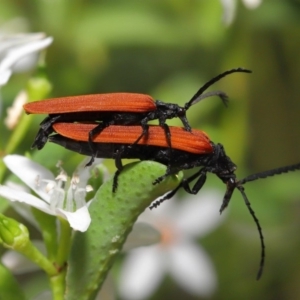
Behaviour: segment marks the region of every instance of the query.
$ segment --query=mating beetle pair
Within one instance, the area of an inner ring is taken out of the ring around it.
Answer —
[[[227,206],[235,189],[239,190],[258,228],[261,244],[261,256],[260,267],[257,278],[261,276],[264,264],[265,250],[263,235],[259,222],[255,215],[245,194],[243,184],[258,179],[300,169],[300,164],[293,165],[255,174],[238,181],[235,174],[236,166],[226,154],[222,145],[213,143],[204,131],[192,130],[186,118],[186,112],[190,106],[209,96],[218,95],[226,105],[228,96],[222,92],[210,92],[203,94],[208,87],[225,76],[235,72],[251,72],[247,69],[237,68],[225,72],[215,77],[200,88],[190,101],[183,107],[177,105],[153,100],[149,95],[123,93],[77,96],[45,100],[26,104],[24,108],[27,113],[42,114],[50,114],[43,122],[32,146],[41,149],[48,140],[76,152],[93,157],[90,162],[91,164],[94,157],[111,158],[115,159],[117,170],[114,180],[113,188],[114,192],[117,187],[117,177],[122,169],[121,158],[135,158],[156,161],[166,165],[167,169],[165,174],[155,180],[154,184],[161,182],[165,177],[182,170],[201,167],[196,173],[182,181],[179,186],[151,206],[155,207],[163,201],[171,198],[182,187],[190,194],[197,194],[204,184],[208,172],[216,174],[226,185],[226,190],[220,210],[221,213]],[[166,123],[166,119],[179,117],[185,128],[169,127]],[[158,118],[159,126],[148,126],[148,121]],[[196,180],[192,188],[189,183]]]
[[[32,146],[32,148],[42,149],[47,141],[48,136],[53,132],[52,124],[59,122],[100,122],[88,134],[89,145],[93,150],[93,139],[105,128],[111,125],[142,125],[143,131],[134,143],[137,143],[148,131],[148,127],[147,123],[152,120],[158,119],[159,125],[163,127],[165,132],[169,147],[171,148],[171,135],[166,120],[176,117],[180,118],[186,131],[191,131],[191,128],[186,117],[186,112],[191,106],[208,97],[216,95],[220,97],[225,105],[227,105],[227,95],[219,91],[210,92],[203,94],[213,83],[230,74],[237,72],[244,72],[248,73],[252,72],[243,68],[236,68],[224,72],[215,77],[203,85],[190,100],[182,107],[176,104],[163,102],[158,100],[154,100],[151,96],[143,94],[127,93],[122,93],[100,94],[75,96],[51,99],[25,104],[23,109],[29,114],[46,114],[50,115],[40,124],[40,129]],[[88,165],[92,164],[94,156],[92,150],[92,158]]]

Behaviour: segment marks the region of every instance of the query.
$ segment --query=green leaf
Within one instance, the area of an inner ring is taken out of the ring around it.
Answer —
[[[92,222],[87,232],[76,232],[72,246],[70,258],[68,263],[67,284],[66,300],[81,299],[94,299],[116,257],[119,253],[133,225],[137,218],[150,204],[153,200],[178,186],[182,178],[182,174],[170,176],[160,184],[156,185],[151,184],[154,180],[165,173],[167,167],[155,162],[145,161],[128,164],[121,173],[118,181],[119,185],[116,193],[112,193],[112,179],[105,183],[98,191],[89,209],[92,218]]]

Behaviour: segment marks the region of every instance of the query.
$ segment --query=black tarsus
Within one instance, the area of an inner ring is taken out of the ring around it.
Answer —
[[[118,178],[120,174],[123,169],[123,166],[121,158],[122,154],[124,151],[124,146],[122,147],[114,153],[115,166],[116,166],[117,170],[114,175],[113,180],[113,185],[112,192],[115,193],[117,189],[118,185]]]
[[[180,184],[173,190],[166,194],[165,196],[154,202],[153,202],[149,208],[152,209],[157,207],[166,200],[171,199],[176,193],[180,188],[184,188],[185,191],[190,194],[197,194],[203,186],[206,180],[206,171],[204,167],[197,172],[191,176],[187,178],[182,180]],[[188,184],[197,178],[198,176],[199,178],[195,184],[191,190]]]
[[[116,171],[113,178],[113,185],[112,192],[115,193],[117,189],[118,185],[118,178],[121,172],[121,170],[116,170]]]

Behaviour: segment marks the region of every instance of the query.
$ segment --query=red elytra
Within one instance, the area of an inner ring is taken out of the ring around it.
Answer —
[[[184,128],[169,126],[172,139],[172,148],[196,154],[202,154],[211,153],[213,150],[209,137],[204,131],[192,129],[192,132],[187,132]],[[98,135],[93,138],[93,143],[112,143],[125,144],[129,145],[133,144],[142,133],[143,130],[141,126],[121,126],[113,125],[106,128]],[[78,123],[56,123],[52,125],[55,132],[65,137],[79,141],[88,142],[88,133],[98,124]],[[164,147],[168,148],[168,142],[165,137],[165,133],[164,128],[154,125],[150,125],[148,134],[140,139],[137,144],[140,145],[144,145]]]
[[[65,113],[97,111],[120,112],[148,112],[157,109],[154,99],[150,96],[145,94],[131,93],[109,93],[105,94],[95,94],[74,96],[54,98],[28,103],[23,106],[24,109],[27,114],[60,114]]]

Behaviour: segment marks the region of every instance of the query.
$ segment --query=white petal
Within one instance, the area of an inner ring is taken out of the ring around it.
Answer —
[[[159,242],[161,238],[161,236],[160,232],[151,225],[147,223],[142,222],[138,222],[136,223],[135,223],[132,230],[127,238],[127,239],[123,248],[123,251],[127,251],[138,247],[151,245]]]
[[[243,0],[245,6],[249,9],[254,9],[256,8],[261,4],[262,0]]]
[[[1,26],[0,31],[0,58],[4,57],[7,53],[9,49],[11,49],[19,47],[19,46],[31,43],[35,41],[44,39],[46,37],[45,33],[39,32],[41,33],[24,33],[26,34],[15,33],[20,31],[20,29],[15,32],[15,31],[10,32],[10,30],[2,30],[4,26]],[[20,27],[24,27],[24,24],[20,26]]]
[[[94,163],[90,166],[86,166],[90,159],[90,157],[86,157],[78,166],[77,169],[74,173],[74,174],[78,173],[79,177],[79,182],[78,187],[82,187],[85,188],[90,177],[91,169],[93,169],[97,164],[101,164],[103,161],[103,159],[101,158],[95,158],[95,159]]]
[[[13,50],[10,50],[6,57],[0,62],[0,71],[6,70],[11,68],[22,58],[27,55],[43,49],[47,47],[52,43],[53,39],[52,37],[49,37],[44,39],[31,42],[12,49]]]
[[[217,284],[216,273],[213,265],[210,259],[201,247],[197,245],[191,243],[187,243],[183,244],[182,243],[173,247],[170,250],[171,265],[169,267],[171,273],[175,280],[184,288],[188,291],[193,294],[204,296],[210,296],[216,289]]]
[[[20,184],[10,181],[6,181],[5,184],[5,186],[9,187],[13,189],[19,190],[21,191],[30,193],[30,188],[22,184]]]
[[[50,180],[54,181],[54,177],[52,173],[48,170],[42,166],[38,164],[23,156],[17,155],[8,155],[3,158],[3,160],[7,167],[27,185],[39,195],[43,199],[48,202],[50,198],[49,194],[42,190],[38,188],[37,183],[37,179],[42,180]]]
[[[223,7],[223,21],[226,25],[230,25],[233,21],[236,13],[236,0],[221,0],[221,3]]]
[[[40,226],[36,220],[32,212],[31,206],[25,203],[22,203],[18,201],[19,202],[11,202],[11,206],[15,211],[32,225],[39,231],[40,231]]]
[[[124,299],[133,300],[139,300],[147,298],[152,294],[157,287],[161,281],[165,273],[165,263],[163,259],[164,257],[160,252],[160,248],[156,246],[151,246],[149,247],[145,247],[133,250],[128,254],[124,261],[120,276],[120,282],[119,289],[120,293]]]
[[[171,220],[175,219],[178,213],[178,201],[174,198],[168,200],[163,202],[162,204],[157,207],[150,210],[151,209],[146,209],[140,216],[138,220],[156,224],[155,223],[157,222],[157,218],[162,219],[168,220],[171,219]],[[152,203],[159,199],[158,197],[156,200],[152,202]]]
[[[64,218],[67,219],[73,229],[81,231],[86,231],[90,224],[91,220],[90,215],[86,206],[82,207],[75,212],[68,212],[61,209],[56,209],[55,211],[51,210],[50,206],[46,203],[40,199],[32,195],[22,191],[15,190],[5,186],[0,186],[0,195],[7,199],[11,201],[17,201],[28,204],[48,214],[53,215],[59,215]]]
[[[191,236],[203,236],[209,233],[215,229],[224,220],[225,216],[225,212],[220,215],[219,210],[222,202],[223,196],[222,194],[214,190],[208,191],[202,191],[196,195],[191,195],[187,194],[183,201],[179,205],[178,209],[179,213],[174,221],[176,225],[180,230],[183,234],[187,234]]]
[[[4,86],[8,81],[11,76],[12,72],[11,70],[2,70],[0,73],[0,88],[3,84]]]
[[[68,212],[62,209],[56,209],[58,215],[62,216],[63,218],[67,219],[71,227],[75,230],[77,230],[83,232],[87,230],[91,222],[91,219],[87,206],[83,206],[74,212]]]
[[[26,72],[30,70],[36,66],[39,58],[39,56],[38,52],[33,53],[29,54],[28,54],[23,57],[20,58],[11,68],[14,74],[15,73],[19,73]]]
[[[51,210],[49,205],[42,200],[32,195],[22,191],[15,190],[5,186],[0,186],[0,195],[7,199],[11,201],[16,201],[28,204],[46,213],[51,215],[55,215],[55,213]]]

